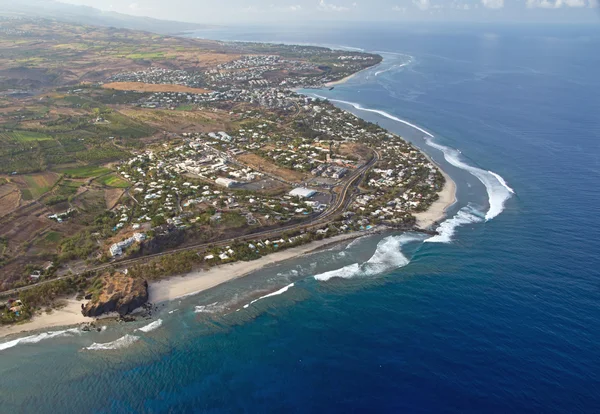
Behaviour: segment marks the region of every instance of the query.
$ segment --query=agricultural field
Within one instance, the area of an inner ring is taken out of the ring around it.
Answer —
[[[33,141],[46,141],[53,140],[53,137],[49,135],[36,132],[28,131],[15,131],[9,132],[0,133],[0,140],[11,140],[20,142],[25,143]]]
[[[55,187],[52,192],[46,195],[42,201],[45,204],[49,206],[55,205],[69,200],[78,193],[80,188],[82,187],[83,183],[67,179],[62,179]]]
[[[209,132],[217,130],[227,130],[231,128],[233,120],[229,113],[224,111],[195,110],[191,111],[181,110],[177,111],[157,110],[151,110],[138,108],[121,109],[121,113],[137,121],[151,126],[158,130],[176,132],[178,133],[191,131],[196,132]]]
[[[107,187],[120,188],[126,188],[131,185],[124,179],[115,174],[111,174],[100,177],[95,181]]]
[[[18,176],[14,178],[14,182],[19,186],[24,201],[34,200],[38,199],[52,189],[55,184],[59,179],[61,175],[51,172],[45,172],[45,173],[26,175]]]
[[[4,216],[4,215],[9,213],[18,207],[21,198],[21,194],[18,188],[15,184],[9,183],[0,184],[0,216]],[[3,179],[0,179],[0,183]]]
[[[212,92],[206,89],[189,87],[181,85],[169,84],[151,84],[140,82],[113,82],[102,85],[103,88],[108,89],[112,89],[122,91],[151,92],[179,92],[200,94]]]
[[[81,167],[69,168],[60,171],[70,177],[75,179],[79,179],[94,178],[111,172],[111,170],[103,167],[97,166],[79,166]]]

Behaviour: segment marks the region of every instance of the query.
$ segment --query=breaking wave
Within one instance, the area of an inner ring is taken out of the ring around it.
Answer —
[[[425,134],[431,138],[435,137],[431,133],[420,127],[405,120],[399,118],[387,112],[381,110],[366,108],[357,103],[336,99],[329,98],[321,96],[316,94],[312,94],[312,95],[322,99],[326,99],[332,102],[336,102],[341,103],[352,106],[356,109],[366,112],[376,113],[382,116],[395,121],[409,126]]]
[[[389,236],[380,241],[374,253],[370,259],[362,264],[355,263],[336,270],[325,272],[314,276],[315,279],[321,281],[327,281],[334,278],[350,278],[358,276],[369,276],[384,273],[390,270],[406,266],[410,261],[401,251],[402,246],[408,243],[415,241],[422,240],[422,237],[408,234],[404,234],[399,236]]]
[[[349,265],[339,269],[322,273],[314,276],[315,279],[321,281],[327,281],[333,278],[351,278],[360,273],[360,266],[357,262],[353,264]]]
[[[375,78],[381,74],[405,67],[413,63],[413,57],[409,55],[399,54],[395,54],[395,55],[407,57],[409,59],[408,60],[400,64],[393,65],[389,67],[375,72],[374,74]],[[388,54],[390,53],[385,53]]]
[[[162,324],[163,323],[162,319],[157,319],[159,320],[154,321],[147,325],[143,327],[137,329],[137,331],[146,332],[144,333],[150,332],[154,330],[159,328]]]
[[[113,350],[125,348],[131,345],[141,339],[137,336],[126,334],[126,335],[114,341],[106,343],[94,343],[88,347],[83,348],[89,350]]]
[[[217,306],[219,302],[215,302],[207,305],[201,305],[195,306],[195,313],[216,313],[224,309],[222,306]]]
[[[444,154],[444,158],[452,165],[468,172],[477,178],[485,187],[488,195],[489,209],[485,215],[485,221],[488,221],[498,216],[504,209],[505,202],[514,194],[514,190],[509,186],[503,178],[494,172],[488,171],[469,165],[461,160],[459,151],[434,142],[430,139],[425,139],[428,145],[439,150]]]
[[[443,152],[445,159],[452,165],[468,172],[477,178],[485,187],[488,195],[489,209],[485,215],[485,221],[488,221],[498,216],[504,209],[504,204],[515,192],[506,182],[501,176],[494,172],[481,169],[470,165],[461,160],[460,155],[460,151],[434,142],[432,139],[434,135],[422,128],[416,125],[392,115],[384,111],[374,109],[364,108],[360,104],[347,101],[333,99],[329,99],[331,101],[346,104],[362,111],[376,113],[387,118],[412,127],[426,135],[425,140],[428,145]],[[313,95],[323,99],[328,99],[322,96]]]
[[[284,293],[294,286],[294,282],[276,291],[266,295],[260,297],[243,306],[243,308],[247,308],[251,305],[263,299],[274,296],[280,295]]]
[[[43,340],[50,339],[58,337],[67,336],[71,336],[75,334],[79,334],[82,332],[77,328],[73,328],[65,330],[51,332],[47,332],[39,334],[16,339],[11,341],[0,344],[0,351],[8,349],[16,346],[22,344],[34,344],[39,342]]]
[[[461,208],[454,217],[446,220],[439,225],[436,230],[438,234],[425,240],[425,242],[434,243],[447,243],[451,242],[456,228],[462,225],[480,222],[484,219],[480,216],[483,214],[470,206]]]

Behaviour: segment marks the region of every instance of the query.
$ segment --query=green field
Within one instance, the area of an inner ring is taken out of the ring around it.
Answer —
[[[138,53],[130,54],[126,56],[127,58],[136,60],[139,59],[160,59],[165,58],[165,56],[163,52],[144,52],[142,53]]]
[[[2,133],[0,138],[7,138],[11,140],[22,142],[42,141],[46,141],[53,140],[53,137],[41,133],[28,131],[15,131],[11,132]]]
[[[25,201],[28,201],[33,200],[33,196],[31,191],[27,189],[22,189],[24,190],[21,190],[22,199]]]
[[[126,188],[130,186],[130,184],[125,180],[118,176],[114,174],[110,174],[105,176],[98,178],[97,180],[98,182],[104,185],[109,187],[120,188]]]
[[[24,200],[29,200],[36,199],[40,197],[52,189],[59,177],[58,175],[51,173],[44,173],[46,174],[26,175],[21,176],[27,187],[22,189],[21,190],[22,196]]]
[[[80,166],[82,167],[71,168],[63,170],[61,172],[70,176],[74,178],[90,178],[97,177],[101,175],[109,173],[111,170],[103,167],[95,166]]]
[[[44,239],[49,242],[54,243],[55,243],[61,240],[62,236],[60,233],[53,231],[51,231],[46,235]]]

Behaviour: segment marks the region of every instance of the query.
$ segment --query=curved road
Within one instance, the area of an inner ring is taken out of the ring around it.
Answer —
[[[0,296],[9,296],[34,287],[88,272],[94,272],[103,270],[113,267],[120,267],[133,265],[139,262],[145,262],[154,258],[175,253],[193,250],[200,250],[209,246],[224,246],[230,244],[235,241],[246,240],[253,240],[259,238],[271,238],[281,236],[284,232],[292,230],[308,230],[331,222],[336,215],[346,210],[352,200],[352,195],[366,172],[379,160],[380,156],[378,152],[374,150],[374,157],[366,164],[355,171],[345,183],[339,195],[331,206],[314,219],[306,224],[295,224],[279,228],[275,230],[269,230],[255,233],[219,241],[197,244],[131,259],[124,259],[101,265],[88,268],[82,271],[52,279],[46,280],[35,284],[0,292]]]

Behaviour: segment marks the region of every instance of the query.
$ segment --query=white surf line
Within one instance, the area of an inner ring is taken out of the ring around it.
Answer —
[[[89,350],[113,350],[125,348],[129,346],[138,341],[140,337],[128,334],[127,334],[122,337],[114,341],[106,343],[94,343],[88,347],[82,349]]]
[[[460,152],[455,149],[434,142],[430,139],[425,139],[428,145],[441,151],[444,155],[447,162],[458,168],[466,171],[475,177],[485,186],[488,196],[489,209],[485,215],[485,220],[488,221],[498,216],[504,209],[505,202],[514,194],[514,190],[510,187],[502,177],[493,172],[469,165],[460,159]]]
[[[361,264],[355,263],[334,270],[321,273],[314,276],[314,279],[323,282],[336,278],[349,279],[358,276],[373,276],[404,267],[410,263],[410,259],[403,254],[402,247],[407,243],[424,240],[421,236],[417,236],[409,234],[404,234],[397,236],[389,236],[379,241],[375,251],[369,260]]]
[[[163,323],[162,319],[157,319],[159,320],[154,321],[147,325],[137,329],[135,330],[147,333],[159,328],[162,324]]]
[[[485,215],[485,222],[493,219],[503,212],[505,203],[515,192],[500,175],[494,172],[476,167],[470,165],[460,159],[460,150],[455,149],[436,143],[431,139],[436,137],[426,130],[412,123],[381,110],[366,108],[357,103],[337,99],[333,99],[325,97],[312,93],[312,95],[319,98],[352,106],[356,109],[367,112],[375,113],[392,120],[409,126],[425,134],[425,140],[428,145],[441,151],[444,155],[447,162],[458,168],[468,172],[479,180],[485,186],[488,197],[489,209]],[[463,215],[453,222],[451,233],[459,225],[478,221],[473,217],[467,218],[464,211],[459,213]],[[449,242],[451,235],[448,237],[432,238],[432,241],[438,241]],[[449,229],[445,230],[450,233]]]
[[[44,332],[36,335],[32,335],[12,340],[8,342],[0,343],[0,351],[8,349],[16,346],[22,344],[35,344],[43,340],[55,338],[65,336],[71,336],[75,334],[81,334],[81,331],[77,328],[73,328],[65,330]]]
[[[360,104],[342,100],[324,97],[316,94],[312,94],[319,98],[328,100],[332,102],[337,102],[345,104],[352,106],[356,109],[367,112],[376,113],[387,118],[395,121],[409,126],[425,134],[431,138],[434,138],[434,135],[422,128],[408,121],[399,118],[384,111],[375,109],[366,108],[361,106]]]
[[[284,293],[292,287],[294,286],[294,282],[282,288],[281,289],[271,293],[258,298],[243,306],[243,308],[247,308],[251,305],[263,299],[274,296],[280,295]]]

